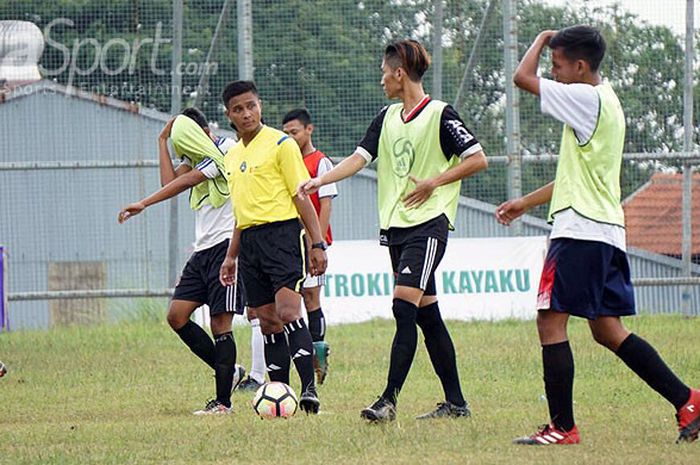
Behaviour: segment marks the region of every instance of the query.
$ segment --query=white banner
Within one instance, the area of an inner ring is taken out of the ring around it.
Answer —
[[[531,237],[485,238],[457,238],[449,240],[445,255],[435,274],[439,302],[442,315],[446,319],[469,320],[473,319],[490,320],[509,318],[534,318],[537,292],[546,250],[546,236]],[[374,318],[393,318],[391,310],[392,302],[393,278],[388,248],[380,246],[377,241],[336,241],[328,250],[329,263],[321,302],[328,325],[364,321]]]

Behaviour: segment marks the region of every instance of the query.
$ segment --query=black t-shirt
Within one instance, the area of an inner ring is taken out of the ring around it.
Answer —
[[[446,105],[441,114],[440,129],[440,143],[443,153],[448,160],[453,156],[460,156],[467,150],[479,143],[477,139],[465,125],[456,111],[451,105]],[[373,120],[368,128],[364,137],[358,145],[367,151],[371,156],[373,161],[377,158],[379,141],[384,119],[388,107],[384,107]],[[404,122],[406,123],[416,118],[424,109],[427,105],[427,101],[409,120]]]

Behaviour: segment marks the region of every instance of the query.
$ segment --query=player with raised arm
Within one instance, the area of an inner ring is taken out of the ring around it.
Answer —
[[[382,109],[372,122],[355,152],[330,171],[300,186],[300,193],[311,194],[323,186],[352,176],[370,162],[377,160],[378,204],[381,230],[380,243],[388,246],[395,278],[392,311],[397,325],[391,349],[388,379],[384,391],[376,401],[361,412],[363,418],[370,421],[390,421],[395,419],[397,398],[411,367],[417,346],[417,325],[421,328],[432,365],[441,382],[445,398],[434,410],[417,418],[468,417],[470,412],[460,386],[454,345],[439,311],[434,274],[444,254],[448,235],[457,211],[461,180],[486,168],[487,160],[480,145],[450,105],[430,98],[423,89],[422,78],[430,63],[429,55],[421,44],[413,40],[405,40],[387,45],[383,58],[381,83],[388,98],[401,100]]]
[[[120,210],[118,221],[122,223],[154,204],[171,198],[191,188],[190,206],[195,212],[195,237],[194,252],[186,264],[169,305],[167,319],[170,326],[194,354],[215,370],[216,398],[208,402],[204,409],[196,411],[196,415],[229,413],[231,409],[231,393],[234,383],[236,348],[232,332],[233,312],[243,313],[243,285],[223,287],[218,278],[218,271],[226,252],[235,221],[233,215],[226,182],[222,174],[224,153],[236,141],[217,137],[212,133],[204,115],[197,108],[188,108],[167,123],[159,137],[159,154],[161,189],[145,198]],[[202,328],[190,319],[193,312],[204,303],[209,306],[214,342]],[[175,169],[172,162],[167,143],[170,137],[182,163]],[[240,380],[242,373],[235,377]]]
[[[325,283],[325,275],[313,276],[309,274],[304,282],[302,293],[309,322],[309,329],[312,337],[314,349],[314,367],[316,371],[318,385],[322,384],[327,376],[328,368],[329,344],[325,341],[326,323],[320,300],[321,288]],[[301,108],[292,110],[283,117],[283,131],[295,140],[299,146],[307,169],[311,177],[321,176],[333,168],[333,164],[327,156],[315,147],[312,141],[312,136],[314,129],[310,113],[305,109]],[[332,183],[322,187],[319,191],[311,195],[310,198],[319,218],[321,230],[328,246],[332,245],[332,234],[330,224],[332,201],[338,194],[336,185]]]
[[[549,221],[553,223],[549,247],[540,282],[537,306],[537,327],[542,350],[545,389],[551,422],[532,435],[514,440],[516,444],[541,445],[580,443],[580,436],[574,420],[572,395],[574,376],[574,361],[567,334],[569,315],[586,318],[594,339],[617,355],[628,367],[675,407],[679,431],[678,441],[695,441],[700,427],[700,391],[688,387],[673,373],[650,344],[625,328],[620,317],[635,314],[635,302],[626,250],[624,214],[621,204],[620,177],[625,131],[625,116],[612,86],[601,77],[599,67],[607,46],[599,31],[591,26],[579,25],[556,31],[542,31],[525,54],[514,75],[515,85],[540,97],[541,110],[564,123],[555,180],[524,196],[501,204],[496,211],[497,220],[506,226],[533,207],[549,202]],[[552,80],[541,78],[536,74],[541,53],[548,45],[552,51]]]
[[[283,132],[264,125],[261,119],[262,106],[256,86],[252,81],[234,81],[225,87],[222,96],[227,116],[237,129],[240,139],[227,153],[225,164],[237,222],[220,274],[221,284],[232,286],[236,279],[236,257],[239,261],[241,277],[246,284],[247,302],[259,317],[265,342],[265,357],[270,380],[289,384],[290,355],[301,378],[300,408],[308,413],[317,413],[320,405],[316,390],[312,357],[313,347],[311,335],[301,313],[301,286],[306,277],[307,264],[305,234],[310,234],[312,243],[309,258],[311,275],[318,275],[325,272],[326,264],[325,244],[316,213],[309,199],[297,196],[296,187],[309,178],[298,145]]]

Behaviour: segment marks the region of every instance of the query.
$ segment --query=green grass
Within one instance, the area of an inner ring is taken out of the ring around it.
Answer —
[[[533,322],[449,323],[457,348],[461,379],[473,411],[472,419],[418,422],[413,417],[432,408],[442,396],[422,344],[400,399],[398,421],[388,425],[366,425],[359,419],[359,410],[372,401],[384,385],[393,323],[380,321],[329,328],[328,339],[332,347],[331,370],[326,384],[321,387],[322,413],[314,418],[300,414],[288,420],[258,420],[249,405],[252,393],[234,397],[235,414],[227,417],[195,417],[191,415],[213,393],[213,378],[207,368],[187,350],[163,322],[142,321],[100,327],[0,334],[0,357],[11,371],[0,382],[0,464],[287,464],[408,463],[515,464],[651,464],[698,463],[700,444],[675,445],[676,431],[672,407],[635,377],[618,359],[593,342],[583,321],[573,321],[570,330],[576,362],[575,411],[584,442],[579,446],[538,448],[510,445],[511,438],[531,432],[548,418],[541,379],[540,354]],[[646,316],[626,320],[631,329],[651,341],[683,380],[700,386],[700,319]],[[247,325],[235,328],[240,363],[249,364],[249,331]],[[298,389],[298,380],[293,372],[293,387]]]

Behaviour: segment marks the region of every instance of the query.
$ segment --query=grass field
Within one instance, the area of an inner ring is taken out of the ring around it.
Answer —
[[[297,464],[395,463],[528,464],[661,464],[700,463],[700,444],[675,445],[676,431],[673,408],[627,370],[620,361],[590,340],[585,322],[572,322],[571,338],[576,360],[575,411],[583,442],[578,446],[537,448],[510,445],[511,438],[531,432],[548,418],[541,379],[540,355],[533,322],[453,323],[449,324],[456,343],[463,386],[474,412],[471,419],[416,422],[413,417],[430,409],[441,399],[439,387],[422,344],[400,399],[398,421],[388,425],[366,425],[359,419],[359,410],[372,401],[384,385],[393,324],[387,320],[330,328],[328,338],[333,350],[330,376],[321,388],[322,414],[312,418],[299,414],[290,420],[262,421],[254,415],[249,405],[252,394],[237,395],[234,400],[235,414],[225,417],[193,417],[190,412],[202,406],[213,390],[213,378],[207,368],[186,349],[164,323],[143,321],[100,327],[0,334],[0,358],[11,370],[0,382],[0,464]],[[639,317],[627,320],[630,328],[650,340],[685,381],[700,386],[700,320],[675,317]],[[240,362],[248,365],[249,333],[247,325],[235,327]],[[298,379],[293,372],[293,388],[298,388]]]

